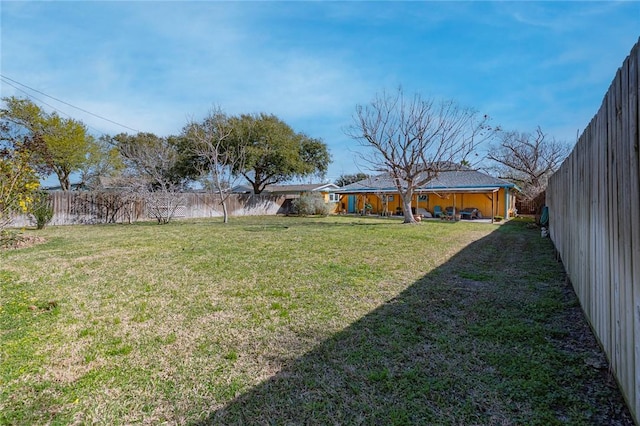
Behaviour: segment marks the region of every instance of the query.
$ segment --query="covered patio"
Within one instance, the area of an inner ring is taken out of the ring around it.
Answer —
[[[489,219],[493,221],[496,217],[507,218],[515,216],[515,195],[518,189],[514,184],[477,171],[464,168],[456,171],[443,172],[436,178],[415,190],[411,202],[412,215],[420,215],[424,218],[435,218],[444,215],[450,220],[472,219]],[[387,174],[381,174],[343,187],[335,192],[340,196],[337,212],[354,214],[387,216],[402,215],[403,204],[399,192]]]

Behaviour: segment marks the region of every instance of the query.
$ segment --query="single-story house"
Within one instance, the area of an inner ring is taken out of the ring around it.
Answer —
[[[515,204],[516,194],[519,190],[515,184],[464,166],[460,166],[455,170],[440,172],[436,178],[415,189],[411,205],[413,213],[436,217],[442,212],[454,210],[457,215],[464,209],[477,209],[477,217],[492,218],[496,216],[507,218],[516,216]],[[339,197],[338,211],[344,213],[368,213],[384,215],[402,214],[403,205],[398,191],[390,174],[384,173],[344,186],[335,192]]]
[[[315,183],[313,184],[294,184],[272,185],[267,185],[261,194],[266,195],[284,195],[286,198],[291,199],[298,198],[305,193],[320,193],[325,201],[326,203],[337,202],[339,197],[333,193],[340,188],[340,187],[332,183]],[[232,193],[248,194],[253,194],[253,187],[247,183],[233,188]]]
[[[314,183],[312,184],[294,184],[272,185],[266,185],[262,193],[265,195],[300,195],[311,192],[318,192],[324,194],[329,194],[336,190],[340,189],[340,187],[332,183]],[[233,193],[253,194],[253,187],[247,183],[233,188]]]

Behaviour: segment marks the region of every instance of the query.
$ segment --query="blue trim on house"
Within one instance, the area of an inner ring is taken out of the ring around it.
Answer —
[[[496,187],[501,188],[512,188],[516,186],[515,184],[495,184],[491,185],[465,185],[452,187],[444,186],[436,186],[420,187],[423,189],[451,189],[472,188],[480,188],[478,189],[487,188],[492,188]]]
[[[488,185],[486,186],[468,186],[446,187],[420,187],[415,189],[413,193],[444,191],[454,192],[458,190],[482,190],[506,188],[510,189],[512,188],[516,189],[516,185]],[[392,193],[397,193],[398,191],[397,187],[374,188],[368,188],[364,187],[362,188],[347,190],[338,190],[333,192],[338,193],[346,194],[353,193],[383,193],[387,192]]]

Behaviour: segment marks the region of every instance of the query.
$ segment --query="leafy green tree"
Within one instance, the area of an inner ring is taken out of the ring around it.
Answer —
[[[92,189],[99,189],[101,185],[100,177],[115,178],[121,174],[124,169],[124,164],[123,159],[117,147],[113,145],[111,137],[107,135],[103,135],[91,146],[87,155],[87,159],[80,171],[80,179],[82,184],[86,187]]]
[[[6,158],[20,152],[28,160],[31,167],[41,174],[46,174],[47,152],[46,146],[42,136],[42,110],[35,104],[25,99],[11,97],[3,98],[4,106],[0,110],[0,154]]]
[[[334,183],[338,186],[342,187],[368,178],[369,176],[370,175],[360,172],[356,174],[344,174],[339,177]]]
[[[88,134],[86,126],[79,121],[69,118],[63,118],[55,113],[51,113],[44,121],[43,137],[47,149],[48,167],[57,175],[62,190],[70,190],[70,176],[72,172],[79,171],[88,163],[88,154],[95,149],[95,141],[93,137]]]
[[[0,155],[0,232],[11,223],[12,219],[15,214],[26,214],[34,200],[35,194],[39,187],[39,182],[35,171],[30,164],[30,153],[26,150],[22,149],[18,149],[13,151],[2,151],[2,155]]]
[[[96,142],[82,122],[71,118],[64,118],[55,113],[48,114],[30,100],[13,97],[3,98],[4,106],[0,111],[5,148],[21,140],[41,141],[42,143],[32,146],[30,158],[32,167],[42,174],[57,174],[62,190],[67,190],[71,187],[69,180],[71,173],[81,170],[86,164],[90,153],[94,148]]]
[[[43,133],[44,111],[37,105],[27,99],[12,97],[1,98],[5,106],[0,110],[3,126],[3,140],[8,137],[12,140],[17,140],[37,134]]]
[[[323,175],[326,171],[330,162],[330,155],[325,144],[321,140],[312,138],[302,133],[297,133],[288,125],[275,116],[262,113],[258,115],[249,115],[245,114],[228,119],[232,130],[229,139],[229,146],[233,146],[244,151],[244,162],[234,166],[233,173],[243,175],[253,187],[254,193],[260,194],[268,184],[274,184],[297,178],[318,174]]]
[[[37,153],[45,151],[44,142],[38,133],[32,132],[30,127],[31,123],[37,123],[40,111],[37,106],[27,101],[10,98],[9,100],[12,104],[0,109],[0,232],[11,222],[15,214],[26,214],[30,208],[39,185],[38,172],[34,166],[41,164],[42,157]],[[9,115],[9,109],[14,113]]]
[[[207,160],[194,151],[193,141],[189,134],[190,126],[194,123],[188,123],[185,127],[180,135],[172,135],[167,138],[167,142],[177,153],[175,164],[169,172],[174,182],[190,182],[199,180],[202,176],[201,173],[203,169],[207,167]]]

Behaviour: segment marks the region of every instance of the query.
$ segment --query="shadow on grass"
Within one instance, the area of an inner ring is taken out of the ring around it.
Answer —
[[[279,373],[239,396],[198,424],[589,424],[633,424],[615,384],[607,374],[607,364],[583,317],[573,292],[565,281],[561,265],[555,262],[550,242],[522,223],[512,222],[503,225],[487,237],[468,246],[449,261],[416,282],[399,295],[323,342],[300,358],[283,362],[284,366]]]

